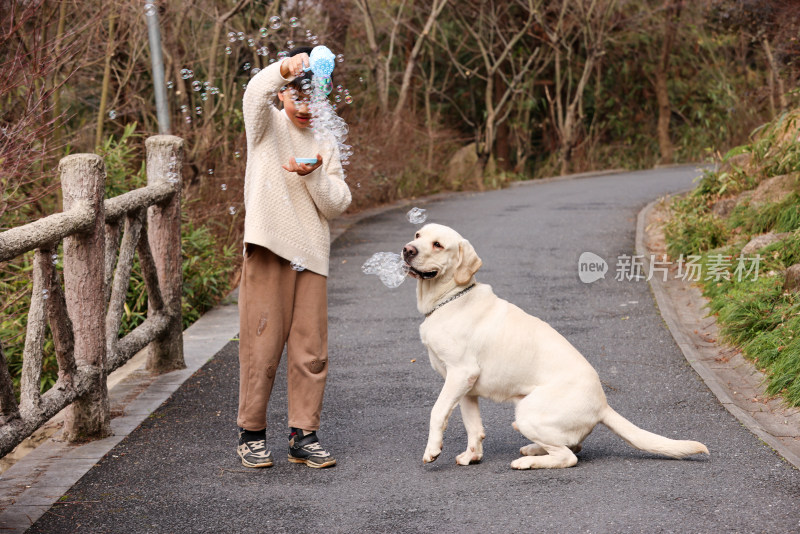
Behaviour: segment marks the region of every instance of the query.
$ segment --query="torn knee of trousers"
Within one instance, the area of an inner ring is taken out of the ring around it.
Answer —
[[[312,373],[317,374],[321,373],[325,368],[327,361],[326,359],[314,359],[307,363],[307,366]]]
[[[256,335],[260,337],[263,332],[265,327],[266,327],[268,319],[267,314],[266,312],[262,312],[261,314],[259,323],[257,329]]]

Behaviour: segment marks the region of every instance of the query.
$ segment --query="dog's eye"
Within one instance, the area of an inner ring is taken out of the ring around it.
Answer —
[[[439,249],[443,249],[444,247],[437,241],[433,243],[433,247]]]
[[[416,232],[415,237],[417,240],[420,236],[420,234],[418,233],[417,234]]]

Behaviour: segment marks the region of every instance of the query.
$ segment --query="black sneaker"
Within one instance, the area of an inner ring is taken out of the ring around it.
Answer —
[[[293,429],[289,441],[289,445],[288,460],[293,463],[301,463],[313,468],[322,468],[334,466],[336,461],[331,454],[323,449],[314,431],[306,433],[306,431]]]
[[[271,452],[266,449],[266,444],[265,439],[250,439],[246,436],[244,429],[239,429],[239,443],[237,448],[237,452],[244,466],[254,468],[271,467],[273,463]]]

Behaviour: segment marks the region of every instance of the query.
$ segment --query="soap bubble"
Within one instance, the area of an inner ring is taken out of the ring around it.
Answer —
[[[43,289],[42,292],[42,297],[45,301],[46,300],[49,298],[49,292],[47,289]]]
[[[201,90],[202,90],[202,83],[196,80],[191,84],[193,91],[197,92]]]
[[[335,102],[341,102],[342,98],[341,95],[336,94],[334,98]]]
[[[274,30],[278,30],[281,26],[281,19],[279,16],[275,15],[275,16],[270,17],[269,22],[270,27]]]
[[[146,16],[153,16],[156,14],[157,10],[156,6],[151,3],[146,3],[144,6],[144,12]]]
[[[379,252],[372,255],[362,266],[362,271],[366,274],[373,274],[377,275],[383,284],[390,288],[396,288],[405,280],[407,273],[407,267],[399,254],[388,252]]]
[[[427,218],[426,210],[416,207],[414,207],[406,214],[407,220],[413,224],[420,224],[424,223]]]
[[[336,62],[341,63],[344,61],[344,57],[343,54],[339,54],[337,55],[336,56]]]
[[[244,32],[238,32],[237,37],[239,41],[243,41],[245,39],[245,35]]]
[[[213,95],[219,94],[219,89],[218,87],[214,87],[212,86],[209,90],[209,92]]]
[[[251,75],[253,75],[253,76],[261,71],[261,69],[259,68],[255,68],[251,69]]]
[[[213,168],[209,168],[207,172],[208,172],[209,175],[213,175],[214,174],[214,170]]]
[[[269,56],[268,55],[268,49],[266,46],[262,46],[257,50],[257,54],[263,57]]]
[[[114,110],[110,110],[108,114],[110,119],[114,120],[117,116],[117,112]]]
[[[201,115],[203,112],[203,110],[201,106],[196,106],[195,111],[197,115]]]
[[[243,70],[246,71],[250,70],[251,66],[252,65],[248,62],[246,62],[243,66]]]
[[[53,265],[57,265],[58,261],[59,258],[57,254],[53,254],[51,257],[52,263]]]
[[[185,104],[181,106],[181,112],[185,114],[188,112],[188,105],[185,105]]]
[[[226,191],[227,189],[227,185],[223,183],[222,185],[221,183],[221,189],[222,191]]]
[[[185,68],[181,70],[181,75],[183,79],[189,79],[193,77],[194,75],[193,71],[189,69]]]
[[[235,151],[234,153],[234,157],[237,159],[241,158],[241,154],[240,151]]]
[[[208,99],[208,94],[205,92],[204,92],[200,94],[200,97],[202,101],[207,101]]]
[[[267,37],[268,33],[268,32],[267,28],[263,27],[258,31],[260,31],[260,35],[263,37]]]
[[[173,81],[167,81],[166,84],[167,89],[173,89],[174,85]]]
[[[234,206],[230,206],[228,211],[230,215],[235,215],[237,210],[236,209]]]
[[[279,51],[277,55],[278,59],[282,59],[289,56],[287,55],[290,54],[286,51]]]
[[[340,93],[344,90],[344,88],[341,84],[336,86],[336,91]]]
[[[185,116],[185,121],[187,124],[191,124],[192,122],[192,118],[189,116]]]
[[[228,35],[229,42],[236,42],[237,40],[237,36],[235,32],[229,32]]]
[[[298,27],[300,24],[298,17],[291,17],[289,20],[289,25],[292,27]]]
[[[353,100],[352,96],[348,95],[346,95],[344,101],[348,104],[352,104]]]
[[[303,257],[295,257],[291,263],[291,267],[296,271],[300,272],[306,269],[306,259]]]
[[[252,38],[248,38],[248,46],[252,48],[253,47],[255,47],[255,40]]]

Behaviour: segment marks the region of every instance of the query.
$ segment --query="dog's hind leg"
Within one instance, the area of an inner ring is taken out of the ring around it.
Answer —
[[[538,456],[548,454],[546,450],[541,446],[535,443],[532,443],[528,445],[520,448],[520,454],[526,456]],[[579,453],[582,449],[582,445],[578,444],[573,446],[567,447],[575,454]]]
[[[548,454],[546,450],[541,446],[535,443],[530,444],[520,448],[520,454],[524,456],[538,456]]]
[[[566,446],[541,445],[546,452],[544,455],[532,456],[524,456],[515,460],[511,463],[511,467],[515,469],[561,468],[571,467],[577,464],[577,458],[573,452]]]
[[[456,457],[457,464],[462,465],[467,465],[481,462],[483,455],[482,442],[485,437],[484,429],[481,421],[478,398],[474,396],[464,396],[460,402],[460,407],[463,421],[468,437],[467,449]]]

